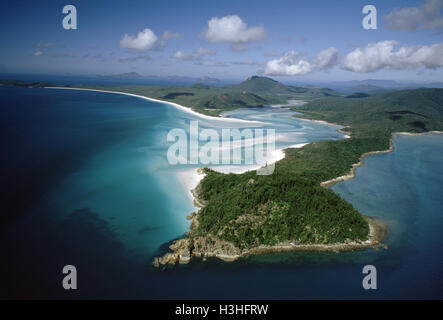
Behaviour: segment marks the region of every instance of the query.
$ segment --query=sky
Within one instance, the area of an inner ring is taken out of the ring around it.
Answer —
[[[231,0],[215,1],[177,0],[85,1],[19,1],[1,3],[0,22],[0,73],[103,75],[136,72],[144,76],[171,76],[208,77],[222,79],[242,79],[255,74],[271,77],[285,82],[378,79],[421,81],[443,81],[443,0],[354,0],[320,1],[277,0],[267,1]],[[66,30],[62,25],[66,15],[62,11],[65,5],[74,5],[77,15],[77,28]],[[376,8],[377,29],[364,29],[362,22],[366,15],[362,11],[367,4]]]

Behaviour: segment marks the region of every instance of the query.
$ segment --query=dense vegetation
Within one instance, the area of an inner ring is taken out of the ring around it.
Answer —
[[[273,245],[281,242],[290,241],[301,244],[324,243],[340,243],[348,240],[366,240],[368,233],[368,226],[359,213],[352,206],[330,190],[320,187],[316,180],[304,178],[300,174],[288,175],[285,168],[281,167],[270,176],[259,176],[252,172],[239,175],[233,174],[228,175],[206,170],[207,175],[200,187],[199,195],[208,204],[199,212],[199,226],[193,236],[200,236],[209,233],[215,235],[221,239],[233,242],[237,247],[247,248],[262,244]]]

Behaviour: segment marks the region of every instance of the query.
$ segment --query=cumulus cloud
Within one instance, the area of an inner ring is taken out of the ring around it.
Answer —
[[[35,56],[39,56],[43,55],[43,52],[39,51],[37,51],[32,54]]]
[[[286,75],[288,76],[301,75],[309,73],[313,70],[312,65],[307,61],[303,59],[300,54],[294,51],[289,51],[284,54],[281,58],[272,60],[267,62],[265,70],[265,74],[270,75],[278,76],[279,75]]]
[[[154,48],[158,45],[158,38],[151,29],[147,28],[137,33],[139,34],[135,37],[131,35],[127,34],[126,33],[120,41],[119,46],[121,48],[127,48],[139,51],[146,51],[150,50]]]
[[[337,61],[338,49],[333,47],[331,47],[327,49],[320,52],[316,57],[314,61],[314,65],[316,69],[325,70],[323,69],[328,69],[334,66]]]
[[[173,32],[165,31],[162,35],[162,39],[165,40],[177,39],[181,37],[181,34],[177,32]]]
[[[286,52],[281,58],[272,60],[267,62],[264,73],[268,75],[281,76],[294,76],[307,74],[316,70],[325,70],[334,66],[337,60],[338,49],[331,47],[318,53],[314,60],[310,61],[301,54],[294,51]]]
[[[402,30],[413,31],[423,29],[436,29],[443,32],[443,18],[440,13],[440,12],[443,7],[443,0],[427,0],[423,7],[411,7],[399,9],[396,8],[391,12],[385,16],[385,19],[388,23],[388,27],[395,30]]]
[[[181,52],[183,51],[177,50],[172,56],[173,58],[186,61],[191,61],[195,59],[195,56],[191,55],[192,54]]]
[[[206,41],[214,43],[222,42],[234,44],[245,43],[262,40],[267,35],[263,26],[249,27],[247,25],[238,15],[231,15],[220,18],[214,17],[208,21],[208,26],[203,32],[203,36]]]
[[[391,40],[376,43],[372,43],[363,48],[358,48],[352,51],[345,56],[342,62],[342,67],[346,70],[357,72],[374,72],[384,68],[393,69],[401,69],[422,67],[432,69],[443,66],[443,42],[429,46],[423,45],[398,47],[398,42]]]

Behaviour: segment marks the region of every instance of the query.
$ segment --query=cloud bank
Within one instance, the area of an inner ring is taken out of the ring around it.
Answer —
[[[399,9],[396,8],[391,12],[385,16],[385,19],[388,23],[388,28],[396,30],[402,30],[413,31],[423,29],[436,29],[443,32],[443,18],[439,12],[443,7],[443,0],[427,0],[423,7],[420,8],[414,7]]]
[[[342,61],[342,68],[349,71],[366,73],[367,72],[374,72],[383,69],[401,69],[422,67],[432,69],[443,66],[443,43],[440,43],[428,46],[424,45],[398,47],[398,42],[391,40],[376,43],[372,43],[363,48],[357,48],[346,55]]]

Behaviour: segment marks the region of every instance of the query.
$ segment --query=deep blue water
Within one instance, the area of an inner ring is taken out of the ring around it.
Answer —
[[[389,154],[372,156],[358,169],[356,178],[336,185],[332,188],[365,214],[383,219],[389,224],[388,250],[369,250],[346,253],[291,253],[256,256],[233,263],[226,263],[216,260],[198,261],[163,272],[150,267],[152,257],[167,249],[167,243],[185,233],[188,227],[186,216],[195,209],[176,174],[186,166],[170,166],[166,160],[166,133],[172,128],[185,128],[196,117],[166,105],[114,94],[59,90],[0,87],[2,146],[1,185],[0,297],[59,298],[291,298],[443,298],[443,259],[440,253],[443,201],[440,196],[443,184],[443,135],[399,136],[394,140],[395,151]],[[268,108],[264,110],[241,110],[230,115],[239,118],[264,121],[277,130],[279,146],[310,142],[325,139],[340,139],[344,136],[336,131],[337,127],[293,119],[287,110]],[[373,263],[379,271],[378,291],[364,291],[361,286],[362,266]],[[69,264],[77,266],[79,281],[77,291],[64,291],[61,285],[63,266]],[[201,128],[227,125],[200,119]]]

